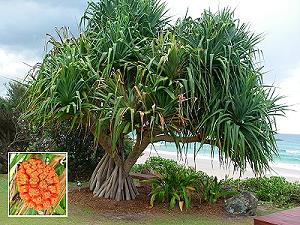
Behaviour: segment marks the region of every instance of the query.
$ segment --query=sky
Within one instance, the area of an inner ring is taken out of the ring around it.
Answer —
[[[300,0],[294,0],[217,0],[166,0],[169,10],[168,14],[174,18],[183,17],[188,9],[188,14],[195,18],[200,16],[204,9],[210,9],[214,11],[228,6],[235,9],[235,14],[242,22],[249,23],[251,30],[255,32],[264,34],[264,40],[257,46],[264,52],[264,60],[265,70],[264,83],[277,86],[277,93],[286,96],[282,103],[289,104],[291,110],[286,113],[286,117],[277,118],[277,128],[280,133],[289,133],[300,134],[300,30]],[[55,29],[64,26],[70,27],[71,30],[75,35],[78,31],[78,25],[81,17],[87,5],[87,0],[0,0],[0,95],[3,96],[7,93],[4,85],[11,79],[24,79],[28,70],[36,63],[40,62],[45,52],[45,46],[47,38],[46,34],[55,35]]]

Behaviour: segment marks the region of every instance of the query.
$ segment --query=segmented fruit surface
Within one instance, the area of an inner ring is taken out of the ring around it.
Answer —
[[[57,202],[60,189],[60,185],[58,176],[55,171],[53,167],[45,164],[42,160],[38,159],[30,159],[30,160],[22,162],[19,166],[17,170],[17,184],[21,199],[30,207],[36,210],[45,210],[50,208]]]

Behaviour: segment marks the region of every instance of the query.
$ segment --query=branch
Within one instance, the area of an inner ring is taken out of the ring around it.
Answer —
[[[130,170],[142,153],[147,147],[151,142],[151,135],[150,131],[145,130],[141,135],[141,133],[137,131],[137,139],[135,144],[132,150],[129,154],[127,158],[124,163],[124,170],[125,172],[129,172]]]
[[[145,130],[141,135],[141,133],[137,131],[137,139],[134,146],[132,150],[129,154],[127,158],[124,163],[124,170],[125,172],[129,172],[132,166],[135,164],[137,160],[150,143],[161,142],[159,141],[173,142],[177,141],[179,142],[188,143],[197,142],[201,142],[205,144],[211,144],[215,143],[211,140],[207,139],[203,139],[203,135],[198,135],[187,137],[174,137],[170,135],[164,135],[166,134],[158,135],[157,135],[152,138],[151,137],[151,131]]]
[[[162,141],[169,142],[176,142],[188,143],[197,142],[201,142],[205,144],[213,144],[212,140],[206,139],[204,140],[202,135],[197,135],[186,137],[179,137],[168,135],[162,134],[164,135],[158,135],[153,138],[153,143]]]

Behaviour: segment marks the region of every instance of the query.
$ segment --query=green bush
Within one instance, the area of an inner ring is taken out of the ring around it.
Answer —
[[[157,179],[151,181],[152,187],[150,205],[153,206],[155,200],[162,202],[167,201],[171,209],[175,207],[177,202],[180,208],[182,211],[184,204],[186,208],[189,208],[191,202],[190,193],[195,190],[193,186],[198,176],[197,172],[189,168],[186,168],[182,166],[177,165],[175,166],[171,163],[164,166],[163,164],[159,167],[161,178]]]
[[[201,196],[201,202],[202,200],[211,204],[215,203],[221,198],[232,196],[236,194],[237,192],[233,190],[230,189],[232,188],[227,189],[225,185],[226,184],[226,180],[218,180],[217,177],[209,176],[204,173],[202,173],[202,175],[198,178],[195,186],[196,192],[200,194]]]
[[[200,194],[201,200],[211,203],[215,203],[219,198],[234,194],[232,193],[234,192],[225,190],[223,181],[218,181],[216,177],[209,177],[206,173],[199,171],[197,172],[192,169],[179,164],[176,161],[159,157],[151,157],[143,164],[137,164],[133,167],[132,172],[136,172],[151,171],[160,175],[159,179],[151,181],[152,189],[150,203],[153,207],[154,201],[161,202],[168,201],[170,208],[174,208],[177,202],[181,210],[185,203],[186,208],[190,207],[191,200],[190,193],[195,191]]]
[[[143,172],[145,169],[145,164],[136,164],[131,168],[131,172],[135,173],[139,172]]]
[[[142,172],[146,170],[155,173],[159,174],[159,179],[151,180],[150,183],[152,187],[150,202],[151,207],[153,207],[155,201],[160,202],[167,202],[170,208],[174,208],[177,203],[179,207],[182,211],[184,204],[186,208],[189,208],[191,201],[190,194],[194,189],[193,185],[199,174],[194,170],[186,167],[177,163],[176,161],[159,157],[151,157],[143,164],[137,164],[132,168],[132,172]]]
[[[182,169],[185,167],[181,165],[179,165],[176,161],[169,159],[165,159],[161,157],[150,157],[145,163],[145,169],[147,169],[152,170],[162,175],[163,175],[173,170]]]
[[[218,199],[232,196],[236,194],[240,191],[248,191],[254,193],[258,200],[272,203],[279,207],[292,207],[300,205],[300,183],[294,183],[288,182],[285,178],[275,176],[268,178],[269,177],[250,178],[242,180],[240,179],[233,180],[233,179],[218,180],[217,177],[209,176],[205,173],[200,171],[197,172],[192,169],[179,165],[176,161],[159,157],[151,157],[143,164],[136,164],[131,171],[136,172],[142,172],[146,170],[160,174],[161,178],[157,180],[152,181],[151,204],[152,206],[155,200],[159,202],[168,201],[171,209],[178,203],[181,204],[181,209],[184,202],[187,208],[190,206],[190,192],[193,191],[200,195],[201,200],[210,203],[214,203],[218,201]]]
[[[175,161],[170,159],[165,159],[161,157],[157,156],[154,157],[150,157],[150,158],[146,160],[144,164],[136,164],[132,167],[131,171],[134,172],[142,172],[146,170],[151,171],[155,173],[163,174],[167,172],[169,170],[175,170],[178,168],[184,167],[180,165]]]
[[[243,180],[236,180],[231,183],[235,188],[253,192],[260,201],[270,202],[274,204],[279,207],[292,207],[300,205],[300,183],[292,183],[287,181],[284,177],[273,176],[271,177],[250,178]]]

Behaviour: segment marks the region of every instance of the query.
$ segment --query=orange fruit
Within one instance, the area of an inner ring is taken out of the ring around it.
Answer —
[[[60,191],[60,185],[58,176],[55,171],[53,167],[45,164],[42,160],[38,159],[31,159],[21,163],[17,170],[17,174],[16,178],[19,194],[20,192],[20,198],[30,207],[36,210],[45,210],[51,208],[55,203],[58,199],[58,195]]]

